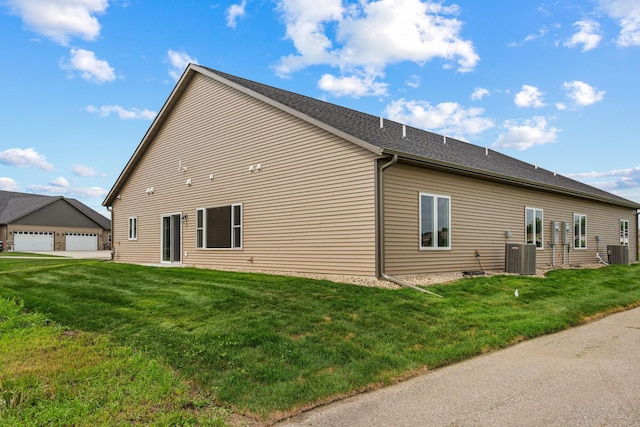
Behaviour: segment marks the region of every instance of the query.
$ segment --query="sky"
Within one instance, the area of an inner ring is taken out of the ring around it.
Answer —
[[[551,0],[547,1],[471,0],[449,1],[407,0],[188,0],[164,2],[145,0],[0,0],[0,190],[72,197],[108,216],[101,203],[190,62],[486,147],[586,183],[640,203],[640,0]]]

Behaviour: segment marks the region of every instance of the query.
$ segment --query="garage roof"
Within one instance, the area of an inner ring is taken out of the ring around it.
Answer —
[[[62,196],[48,196],[26,193],[4,191],[0,190],[0,225],[4,225],[9,224],[29,214],[45,207],[59,200],[64,200],[97,224],[102,228],[107,230],[111,230],[111,221],[107,218],[75,199],[66,198]]]

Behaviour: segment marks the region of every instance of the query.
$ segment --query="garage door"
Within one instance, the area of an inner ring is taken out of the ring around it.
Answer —
[[[66,251],[77,250],[92,250],[94,251],[98,249],[98,238],[97,234],[93,233],[66,233]]]
[[[14,231],[14,251],[49,251],[54,250],[54,237],[53,232],[42,232],[20,231]]]

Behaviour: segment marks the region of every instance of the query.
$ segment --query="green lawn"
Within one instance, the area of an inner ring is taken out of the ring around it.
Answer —
[[[386,290],[289,277],[223,272],[186,268],[158,268],[81,260],[34,260],[4,259],[0,261],[0,298],[21,299],[25,307],[69,328],[100,337],[173,370],[182,381],[190,381],[202,396],[208,396],[217,406],[230,408],[232,412],[270,419],[343,396],[393,382],[419,372],[464,359],[526,339],[567,328],[599,315],[640,304],[640,265],[608,267],[596,270],[556,270],[545,279],[520,276],[479,277],[428,288],[445,298],[438,298],[409,289]],[[0,382],[10,378],[0,370]],[[520,297],[513,296],[517,287]]]

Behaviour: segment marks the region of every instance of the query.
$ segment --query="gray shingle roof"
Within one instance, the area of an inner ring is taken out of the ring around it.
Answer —
[[[380,128],[380,118],[375,116],[288,91],[276,88],[205,67],[198,66],[220,77],[287,107],[380,149],[383,153],[396,154],[402,159],[413,161],[434,167],[456,170],[460,173],[469,174],[525,186],[541,188],[551,191],[566,193],[581,197],[586,197],[639,209],[640,204],[544,169],[492,150],[452,138],[446,138],[441,135],[412,127],[406,125],[406,138],[403,138],[402,124],[384,119],[384,126]]]
[[[58,200],[65,200],[104,229],[111,230],[111,221],[107,218],[75,199],[71,199],[60,196],[47,196],[34,194],[4,191],[0,190],[0,224],[9,224],[26,215],[42,208]]]
[[[32,194],[4,191],[0,191],[0,224],[8,224],[25,215],[41,208],[58,199],[53,197]]]

